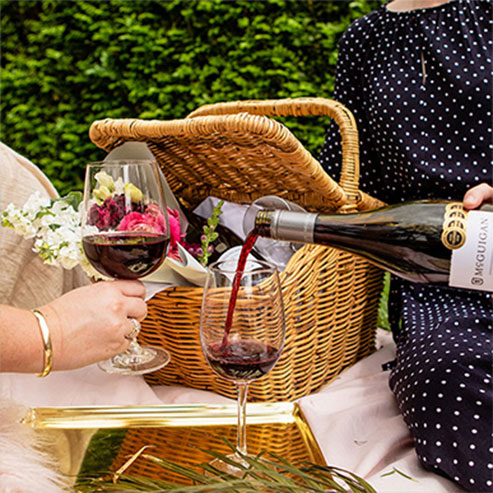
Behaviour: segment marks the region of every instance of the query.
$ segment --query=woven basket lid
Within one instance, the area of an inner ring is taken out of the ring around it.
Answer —
[[[90,138],[98,146],[109,151],[127,141],[146,142],[159,164],[173,192],[185,202],[193,206],[209,196],[214,196],[238,203],[249,203],[262,196],[275,195],[297,203],[310,210],[330,211],[361,201],[363,195],[358,190],[359,163],[357,130],[351,114],[340,104],[329,100],[311,99],[224,103],[205,106],[196,110],[188,118],[176,120],[107,119],[94,122],[90,129]],[[287,127],[271,117],[257,113],[265,112],[271,114],[270,108],[274,102],[277,113],[299,115],[304,108],[305,114],[328,114],[336,120],[340,128],[343,148],[343,164],[340,184],[327,174],[316,159],[310,154]]]

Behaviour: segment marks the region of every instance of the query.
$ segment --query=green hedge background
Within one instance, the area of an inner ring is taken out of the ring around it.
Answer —
[[[338,40],[351,21],[382,5],[382,0],[326,1],[226,1],[222,0],[194,1],[187,0],[157,1],[139,0],[79,1],[48,0],[36,1],[0,0],[1,11],[0,140],[41,167],[62,194],[72,189],[82,189],[84,168],[87,162],[103,158],[105,154],[88,139],[88,128],[94,120],[108,117],[115,118],[168,119],[181,118],[200,105],[222,101],[310,96],[332,97]],[[286,122],[307,148],[316,155],[322,145],[326,123],[308,119]]]

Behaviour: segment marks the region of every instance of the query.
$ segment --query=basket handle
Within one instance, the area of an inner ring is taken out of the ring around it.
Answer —
[[[198,116],[229,114],[245,112],[252,114],[281,117],[286,116],[309,116],[326,115],[334,119],[339,128],[342,140],[342,163],[339,184],[347,195],[347,202],[340,210],[355,209],[369,209],[377,207],[384,203],[359,190],[359,141],[356,123],[353,115],[345,106],[336,101],[324,98],[288,98],[276,100],[257,100],[237,101],[204,105],[189,114],[187,118],[192,118]]]

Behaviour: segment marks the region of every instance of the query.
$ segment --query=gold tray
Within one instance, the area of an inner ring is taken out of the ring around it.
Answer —
[[[107,455],[113,448],[104,446],[105,432],[110,438],[112,433],[121,437],[110,458],[106,457],[107,470],[116,471],[146,446],[145,454],[163,458],[176,464],[200,470],[199,464],[208,462],[213,458],[204,451],[214,451],[227,454],[231,452],[223,438],[235,445],[236,439],[237,405],[191,405],[99,407],[32,408],[22,422],[38,430],[52,434],[61,433],[69,436],[78,430],[82,438],[89,432],[92,438],[81,457],[83,475],[100,474],[102,469],[94,470],[87,466],[88,459],[100,467],[103,462],[93,455],[103,452]],[[248,452],[254,455],[262,451],[277,454],[299,468],[304,461],[320,465],[325,465],[322,453],[298,405],[291,402],[277,403],[248,403],[246,412]],[[180,484],[190,484],[189,480],[156,464],[142,456],[138,456],[125,471],[125,475],[158,479]],[[94,446],[95,437],[103,435],[103,441]],[[74,475],[74,463],[70,468],[65,467]]]

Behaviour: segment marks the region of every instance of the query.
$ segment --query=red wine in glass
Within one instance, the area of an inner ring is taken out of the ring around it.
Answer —
[[[248,384],[252,381],[262,377],[272,369],[280,357],[284,342],[285,327],[282,294],[278,272],[276,267],[263,261],[255,260],[246,262],[256,237],[251,236],[244,245],[239,262],[225,260],[216,262],[209,266],[203,297],[200,326],[201,344],[204,355],[210,366],[217,375],[235,383],[238,388],[238,410],[237,453],[230,458],[242,466],[239,468],[216,459],[210,464],[224,472],[235,475],[239,474],[246,463],[242,458],[246,455],[246,432],[245,409]]]
[[[226,379],[234,381],[258,379],[270,371],[277,361],[280,354],[280,348],[252,339],[248,340],[228,341],[228,336],[231,330],[238,293],[248,257],[258,237],[255,233],[251,232],[247,237],[240,253],[233,282],[226,319],[224,335],[221,343],[211,343],[207,350],[207,358],[211,366],[215,371]]]
[[[82,244],[86,258],[93,268],[107,278],[129,280],[135,280],[143,278],[157,269],[165,259],[168,249],[170,231],[167,208],[157,162],[150,160],[127,159],[125,160],[88,163],[86,170],[82,220]],[[168,364],[170,357],[169,353],[160,347],[138,345],[136,334],[133,334],[127,350],[99,363],[99,367],[108,372],[126,375],[140,375],[157,370]]]
[[[223,377],[234,382],[255,380],[267,374],[273,367],[277,361],[280,355],[280,348],[254,339],[249,340],[242,340],[225,344],[221,343],[211,343],[207,349],[207,359],[213,370]]]
[[[166,235],[155,233],[131,232],[113,232],[90,235],[83,238],[83,247],[86,256],[96,270],[106,276],[121,279],[138,279],[153,272],[160,266],[164,259],[168,243],[168,239]]]

